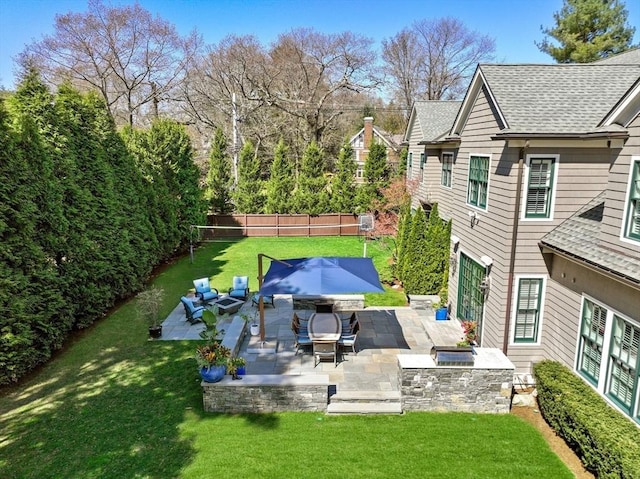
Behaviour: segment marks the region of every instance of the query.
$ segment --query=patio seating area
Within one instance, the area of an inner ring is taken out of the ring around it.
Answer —
[[[316,364],[312,347],[300,347],[299,353],[291,325],[294,313],[304,322],[315,312],[308,310],[294,310],[291,295],[274,295],[274,307],[265,308],[265,323],[266,339],[275,345],[276,352],[255,353],[256,343],[260,339],[247,334],[241,345],[239,354],[247,359],[247,375],[328,375],[330,383],[335,385],[338,391],[394,391],[398,389],[396,354],[428,354],[434,344],[446,344],[453,345],[460,340],[462,332],[458,321],[435,321],[432,309],[413,309],[409,307],[379,308],[366,308],[357,312],[359,328],[357,340],[357,353],[348,348],[339,348],[336,361],[321,361]],[[185,320],[184,308],[179,304],[163,323],[163,340],[196,340],[205,326],[200,323],[191,324]],[[246,314],[252,319],[258,308],[248,299],[237,314]],[[219,319],[218,330],[228,329],[235,315],[225,315]],[[337,313],[348,322],[351,312]]]

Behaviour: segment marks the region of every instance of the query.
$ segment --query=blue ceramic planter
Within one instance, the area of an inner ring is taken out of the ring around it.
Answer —
[[[246,368],[245,366],[241,366],[237,368],[237,375],[240,376],[244,376],[246,373]]]
[[[203,381],[212,383],[221,381],[224,376],[226,372],[226,365],[216,366],[215,365],[208,368],[204,368],[204,367],[200,369],[200,373]]]

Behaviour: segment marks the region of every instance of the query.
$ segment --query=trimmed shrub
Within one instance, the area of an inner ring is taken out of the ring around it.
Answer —
[[[539,407],[545,419],[577,454],[581,459],[586,469],[592,472],[599,478],[621,478],[625,479],[640,478],[640,429],[621,413],[613,408],[595,391],[579,377],[566,367],[558,362],[547,360],[537,363],[533,368],[537,383]]]

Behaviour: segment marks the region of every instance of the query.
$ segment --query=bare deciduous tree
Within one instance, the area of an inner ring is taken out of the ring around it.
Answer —
[[[280,36],[270,50],[270,61],[267,77],[269,81],[258,86],[265,101],[290,116],[306,122],[307,141],[314,140],[322,145],[323,132],[344,112],[340,109],[342,95],[348,92],[357,93],[368,91],[377,87],[379,82],[376,75],[375,62],[375,53],[372,49],[372,40],[349,32],[334,34],[323,34],[310,29],[297,29]]]
[[[387,74],[394,80],[393,95],[409,109],[414,100],[434,100],[458,98],[467,87],[467,81],[473,73],[478,63],[492,60],[495,50],[495,43],[493,39],[469,30],[456,18],[443,18],[435,20],[422,20],[414,23],[410,29],[406,29],[390,39],[383,42],[383,58]]]
[[[141,116],[145,107],[151,107],[150,113],[157,116],[160,103],[170,99],[172,92],[180,81],[200,42],[199,36],[194,32],[186,38],[180,37],[171,23],[152,15],[138,4],[119,7],[106,6],[99,0],[89,0],[88,13],[69,13],[56,16],[54,34],[45,36],[39,41],[27,46],[18,59],[22,67],[35,66],[50,83],[57,84],[66,79],[81,89],[97,89],[102,95],[116,121],[122,117],[132,126],[135,118]]]

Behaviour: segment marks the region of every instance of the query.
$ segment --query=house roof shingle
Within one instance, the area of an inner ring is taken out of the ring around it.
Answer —
[[[637,260],[618,252],[602,247],[599,242],[599,237],[606,196],[606,192],[602,192],[571,217],[564,221],[541,239],[541,245],[576,258],[631,282],[640,285],[640,273]]]
[[[421,130],[422,136],[422,141],[435,141],[448,134],[455,119],[462,102],[458,101],[429,100],[423,101],[415,101],[414,106]]]
[[[552,135],[594,132],[606,116],[623,96],[630,90],[640,77],[640,64],[570,64],[548,65],[516,64],[511,65],[480,64],[479,69],[483,77],[507,123],[508,131],[520,133],[548,134]]]

